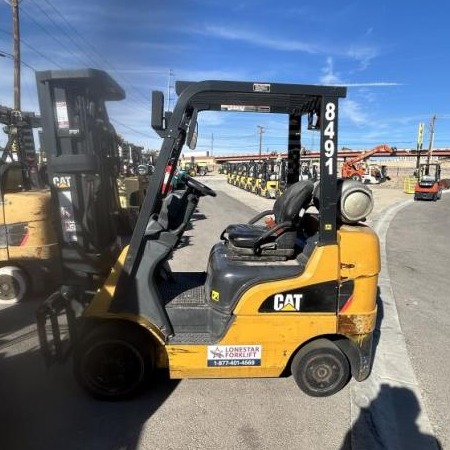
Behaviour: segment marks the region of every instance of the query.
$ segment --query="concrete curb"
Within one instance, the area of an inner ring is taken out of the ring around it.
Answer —
[[[403,336],[387,267],[386,238],[390,223],[400,210],[414,202],[410,199],[389,207],[382,211],[372,225],[380,239],[381,261],[381,270],[379,278],[379,290],[383,317],[375,332],[375,340],[379,340],[376,347],[373,368],[369,379],[361,383],[354,383],[351,388],[352,449],[386,449],[425,448],[418,446],[417,437],[435,436],[433,431],[409,356],[404,336]],[[414,394],[415,399],[410,395],[409,406],[414,405],[416,409],[416,420],[411,411],[405,413],[404,408],[408,406],[400,401],[406,394]],[[433,440],[427,442],[429,449],[438,449],[437,443]],[[405,429],[412,429],[413,425],[416,432],[405,432]],[[402,392],[401,397],[392,394]],[[404,422],[406,420],[415,422],[414,424]]]

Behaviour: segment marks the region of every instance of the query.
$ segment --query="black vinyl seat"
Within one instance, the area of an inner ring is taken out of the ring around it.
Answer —
[[[261,256],[265,255],[285,259],[294,256],[298,225],[301,219],[300,212],[310,204],[314,185],[310,180],[302,180],[290,186],[275,202],[272,210],[264,211],[253,218],[246,224],[230,224],[221,235],[221,239],[226,241],[231,257],[250,256]],[[265,225],[256,224],[263,218],[272,215],[274,219]]]

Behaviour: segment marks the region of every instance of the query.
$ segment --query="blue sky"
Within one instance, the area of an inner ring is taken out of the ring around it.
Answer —
[[[433,114],[437,114],[434,148],[450,147],[449,60],[450,35],[447,22],[447,2],[437,0],[427,3],[379,0],[375,2],[324,0],[320,2],[243,0],[239,1],[197,0],[138,0],[132,1],[112,0],[21,0],[22,72],[22,110],[39,111],[33,70],[63,69],[93,67],[107,70],[128,94],[125,101],[108,103],[110,118],[116,129],[127,141],[153,149],[160,148],[160,139],[150,127],[151,93],[153,89],[163,90],[167,96],[169,81],[214,79],[313,84],[348,85],[347,99],[341,102],[339,146],[357,149],[370,148],[382,143],[401,148],[416,148],[418,123],[425,122],[424,148],[428,148],[429,126]],[[264,128],[262,143],[263,152],[286,150],[286,118],[269,115],[255,115],[208,113],[200,116],[198,150],[208,150],[216,154],[259,152],[258,124]],[[13,70],[11,57],[0,57],[0,105],[13,105]],[[12,21],[9,0],[0,0],[0,51],[12,53]],[[308,149],[317,149],[318,134],[304,130],[301,143]],[[175,93],[170,88],[173,105]],[[6,138],[0,134],[0,144]]]

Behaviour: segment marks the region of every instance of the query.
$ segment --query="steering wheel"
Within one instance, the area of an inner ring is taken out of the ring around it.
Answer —
[[[208,196],[216,197],[217,193],[212,189],[197,180],[189,175],[185,174],[183,178],[188,187],[189,187],[200,193],[203,196],[210,195]]]

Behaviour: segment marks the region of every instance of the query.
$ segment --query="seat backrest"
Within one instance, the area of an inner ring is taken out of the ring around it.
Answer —
[[[163,200],[159,214],[152,217],[147,225],[146,234],[155,236],[162,232],[169,232],[175,230],[183,223],[187,202],[187,196],[184,191],[183,193],[176,191],[168,194]]]
[[[306,208],[311,200],[314,184],[309,180],[302,180],[288,187],[280,197],[275,201],[273,209],[276,224],[279,224],[283,222],[291,222],[295,224],[299,219],[299,215],[302,208]]]

